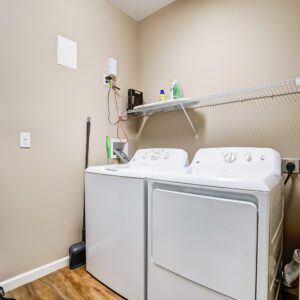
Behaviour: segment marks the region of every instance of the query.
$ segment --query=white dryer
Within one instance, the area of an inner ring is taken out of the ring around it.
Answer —
[[[188,156],[186,152],[180,149],[141,149],[136,152],[133,158],[127,165],[113,165],[89,167],[86,171],[85,179],[86,205],[86,239],[87,271],[100,281],[124,297],[131,300],[146,300],[146,246],[147,172],[152,169],[158,171],[161,167],[175,168],[188,166]]]
[[[148,300],[223,300],[227,299],[248,300],[264,300],[277,298],[279,287],[276,278],[281,259],[282,247],[283,199],[283,188],[281,172],[281,158],[278,152],[264,148],[214,148],[198,150],[190,167],[181,172],[162,172],[149,175],[148,190]]]

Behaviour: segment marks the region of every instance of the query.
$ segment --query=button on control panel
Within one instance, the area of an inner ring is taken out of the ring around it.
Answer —
[[[171,153],[167,152],[165,153],[163,158],[165,159],[163,160],[166,160],[170,158],[170,154]]]

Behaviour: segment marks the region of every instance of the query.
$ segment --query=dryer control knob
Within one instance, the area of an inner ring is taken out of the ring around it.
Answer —
[[[252,161],[252,157],[251,153],[246,153],[245,156],[245,160],[249,162]]]
[[[236,159],[236,154],[232,153],[226,153],[224,156],[224,158],[225,162],[229,163],[233,163]]]

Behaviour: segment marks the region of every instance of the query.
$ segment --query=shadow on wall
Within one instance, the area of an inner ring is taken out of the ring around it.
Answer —
[[[205,134],[205,117],[200,111],[192,110],[187,110],[188,113],[198,132],[199,138],[196,139],[191,127],[183,112],[179,111],[159,115],[155,115],[148,117],[139,117],[138,119],[137,138],[138,144],[141,140],[143,144],[143,148],[160,147],[165,147],[184,148],[189,154],[189,158],[193,159],[194,149],[202,148],[203,138]]]

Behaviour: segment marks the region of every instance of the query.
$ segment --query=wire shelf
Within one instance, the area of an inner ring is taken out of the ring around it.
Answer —
[[[173,100],[160,101],[134,107],[133,110],[128,111],[129,114],[133,114],[139,116],[149,116],[157,113],[174,111],[178,110],[182,110],[182,108],[198,108],[202,107],[213,106],[230,103],[246,101],[257,99],[300,93],[300,77],[271,84],[260,85],[252,88],[243,89],[239,89],[227,92],[196,98],[184,98]]]

